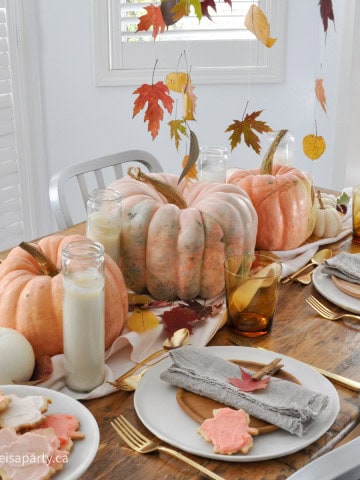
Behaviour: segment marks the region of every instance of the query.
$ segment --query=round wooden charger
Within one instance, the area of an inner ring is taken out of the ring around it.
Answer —
[[[332,280],[336,287],[341,291],[355,298],[360,299],[360,284],[358,284],[352,283],[334,276],[331,276]]]
[[[179,405],[184,411],[187,414],[200,425],[205,419],[213,417],[213,410],[225,407],[226,405],[211,399],[193,393],[182,388],[178,388],[176,395],[177,401]],[[269,433],[279,429],[278,427],[256,418],[250,415],[250,426],[258,429],[259,434]],[[254,372],[255,372],[265,365],[263,364],[255,362],[236,360],[232,360],[232,362],[237,364]],[[281,370],[276,375],[278,378],[300,384],[300,382],[292,375],[285,371]]]

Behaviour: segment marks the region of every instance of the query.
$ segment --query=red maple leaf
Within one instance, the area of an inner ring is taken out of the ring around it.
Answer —
[[[202,15],[207,17],[207,18],[211,19],[210,13],[209,13],[208,9],[211,8],[216,12],[216,4],[214,0],[203,0],[201,3],[201,9]]]
[[[187,328],[191,334],[192,332],[192,328],[199,322],[210,316],[217,314],[221,305],[204,305],[196,300],[189,300],[183,305],[179,305],[169,310],[164,312],[161,316],[163,320],[165,330],[170,337],[178,329]]]
[[[252,392],[259,389],[263,389],[267,388],[270,380],[270,376],[268,376],[258,380],[251,379],[251,374],[249,374],[239,366],[242,378],[228,378],[229,383],[240,389],[241,391],[248,392]]]
[[[319,0],[320,12],[320,13],[323,23],[325,33],[327,32],[328,26],[328,20],[330,20],[334,21],[334,15],[333,11],[332,0]]]
[[[153,139],[157,136],[163,116],[164,111],[158,102],[161,102],[167,111],[171,114],[173,107],[173,103],[174,101],[169,94],[169,88],[162,82],[160,81],[155,84],[144,84],[137,88],[133,93],[139,95],[134,103],[133,118],[147,105],[147,108],[144,117],[144,122],[148,121],[148,130],[151,134]]]
[[[143,8],[148,12],[140,17],[140,20],[138,24],[137,31],[147,31],[151,27],[153,27],[153,31],[152,35],[155,40],[159,32],[162,33],[165,29],[166,25],[164,21],[160,6],[155,7],[156,6],[152,5]]]

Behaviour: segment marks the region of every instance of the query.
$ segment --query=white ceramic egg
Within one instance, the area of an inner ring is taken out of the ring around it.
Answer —
[[[35,365],[35,357],[33,349],[29,341],[19,332],[10,328],[0,327],[0,385],[11,384],[14,382],[21,382],[29,380],[31,378]]]

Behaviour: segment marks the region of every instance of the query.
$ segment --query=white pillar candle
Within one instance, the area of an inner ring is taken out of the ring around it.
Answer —
[[[63,331],[65,366],[65,383],[72,390],[84,392],[90,391],[103,382],[105,373],[105,326],[104,322],[105,310],[104,287],[105,283],[103,271],[104,254],[102,245],[87,240],[80,242],[73,242],[67,245],[63,250]]]
[[[90,194],[87,204],[87,216],[86,233],[87,237],[94,241],[101,243],[104,247],[106,253],[110,255],[117,264],[119,262],[120,254],[120,241],[121,219],[121,197],[119,193],[111,189],[97,189]]]

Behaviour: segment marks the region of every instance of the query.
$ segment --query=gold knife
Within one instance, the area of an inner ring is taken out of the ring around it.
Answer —
[[[346,387],[351,390],[356,392],[360,392],[360,382],[351,379],[331,372],[325,370],[306,363],[302,361],[301,362],[317,371],[317,372],[331,380],[341,385]],[[243,346],[234,339],[229,337],[229,340],[236,345]],[[263,350],[268,350],[264,348],[257,346],[256,348]]]

